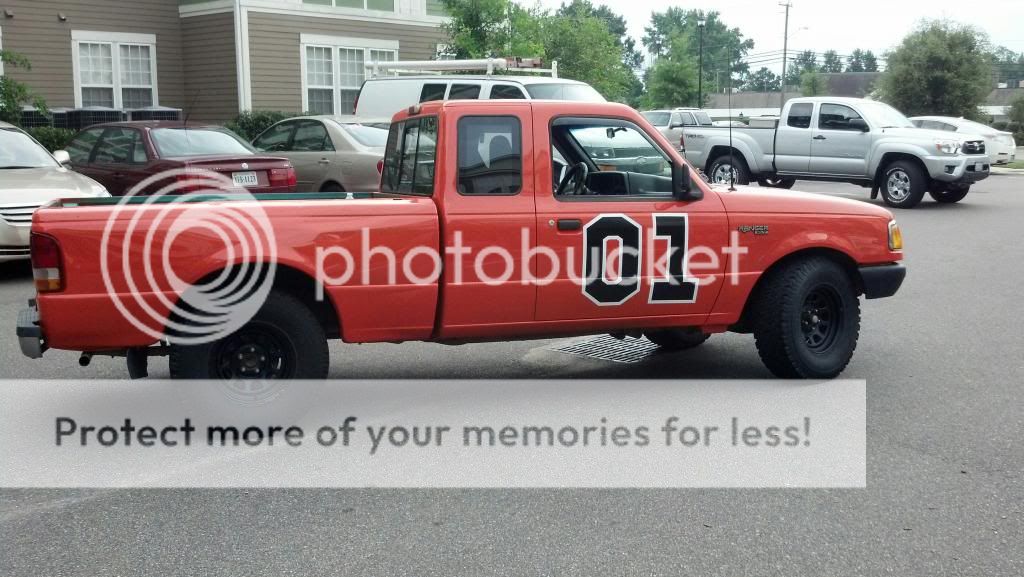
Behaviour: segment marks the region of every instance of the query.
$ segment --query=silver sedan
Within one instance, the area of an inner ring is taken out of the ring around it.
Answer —
[[[295,167],[298,181],[297,192],[364,192],[378,190],[381,164],[387,140],[390,119],[375,119],[350,116],[310,116],[284,120],[270,127],[253,141],[254,146],[261,151],[288,158]]]

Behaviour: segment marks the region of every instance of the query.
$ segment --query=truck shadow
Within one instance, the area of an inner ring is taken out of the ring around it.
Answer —
[[[26,260],[24,261],[17,261],[0,263],[0,282],[11,281],[18,281],[30,279],[32,276],[31,264]]]

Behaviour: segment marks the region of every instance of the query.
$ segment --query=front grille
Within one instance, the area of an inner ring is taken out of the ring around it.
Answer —
[[[986,153],[985,141],[968,141],[964,143],[962,150],[965,154],[982,154]]]
[[[41,206],[37,204],[29,205],[0,205],[0,219],[13,226],[23,227],[27,227],[31,225],[33,213]]]

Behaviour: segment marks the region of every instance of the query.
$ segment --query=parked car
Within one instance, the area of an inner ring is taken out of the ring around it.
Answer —
[[[103,123],[84,129],[73,138],[67,148],[72,168],[102,183],[113,196],[121,196],[146,179],[169,170],[191,168],[210,170],[230,177],[236,185],[254,193],[294,192],[296,188],[296,173],[291,163],[286,158],[258,155],[252,146],[234,133],[222,127],[178,122],[154,121]],[[154,193],[171,182],[160,179],[141,193]]]
[[[390,117],[397,112],[419,103],[441,100],[483,100],[506,99],[564,100],[588,102],[605,102],[604,97],[588,84],[577,81],[548,77],[486,75],[425,75],[421,76],[390,76],[370,78],[364,82],[356,100],[354,115],[361,117]]]
[[[790,188],[798,178],[848,182],[872,188],[872,199],[881,194],[886,204],[898,208],[912,208],[920,203],[926,191],[939,203],[956,203],[967,195],[972,184],[990,176],[990,164],[984,140],[976,135],[919,129],[901,113],[884,103],[863,99],[831,97],[810,97],[788,100],[777,128],[752,128],[689,127],[684,130],[685,156],[696,167],[704,170],[712,182],[746,184],[753,180],[763,185]]]
[[[641,115],[673,144],[680,144],[684,128],[694,126],[712,126],[713,122],[710,116],[705,112],[696,108],[678,108],[674,109],[653,110],[641,112]]]
[[[34,212],[42,205],[61,198],[104,197],[110,196],[103,186],[88,177],[69,170],[62,165],[62,160],[67,161],[66,153],[51,154],[31,136],[11,124],[0,122],[0,262],[29,258],[29,232]]]
[[[1015,161],[1015,157],[1017,144],[1012,133],[998,130],[983,124],[962,118],[935,116],[922,116],[910,118],[914,125],[920,128],[978,135],[984,138],[987,152],[992,164],[1006,164]]]
[[[289,119],[275,124],[254,139],[253,144],[260,152],[272,153],[290,159],[296,171],[299,190],[305,192],[315,191],[334,192],[375,191],[378,185],[390,123],[390,118],[367,119],[351,116],[315,116]]]

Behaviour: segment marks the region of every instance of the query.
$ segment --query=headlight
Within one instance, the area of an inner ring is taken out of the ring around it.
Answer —
[[[903,251],[903,240],[901,230],[895,221],[891,221],[888,225],[888,246],[891,251]]]
[[[958,153],[961,145],[960,141],[938,139],[934,141],[936,148],[940,153],[954,155]]]

